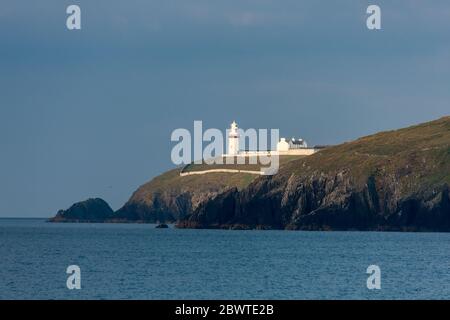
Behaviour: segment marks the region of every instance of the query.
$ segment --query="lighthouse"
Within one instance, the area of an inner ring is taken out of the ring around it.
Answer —
[[[228,154],[231,155],[237,155],[239,152],[239,135],[237,123],[234,120],[229,130],[228,139]]]

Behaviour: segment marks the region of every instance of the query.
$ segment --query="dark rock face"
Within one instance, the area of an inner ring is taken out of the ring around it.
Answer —
[[[159,224],[154,228],[162,229],[166,229],[170,227],[166,224],[162,223],[160,224]]]
[[[59,210],[57,215],[49,220],[51,222],[104,222],[108,220],[113,218],[114,212],[108,204],[103,200],[99,198],[89,199],[88,200],[76,203],[66,210]]]
[[[390,185],[371,176],[363,188],[359,189],[352,183],[351,178],[343,172],[333,176],[322,175],[307,177],[297,177],[293,174],[285,181],[279,177],[271,177],[258,180],[242,192],[235,190],[216,196],[200,206],[192,215],[178,223],[178,227],[211,228],[232,228],[236,226],[240,228],[267,228],[301,230],[370,230],[415,231],[450,231],[450,192],[448,184],[431,191],[424,191],[405,198],[398,198],[395,181]]]
[[[132,199],[116,212],[115,219],[120,220],[124,220],[132,222],[145,222],[152,223],[159,221],[173,222],[191,213],[192,204],[191,203],[191,195],[186,193],[174,195],[163,193],[152,193],[152,199],[150,203],[135,201],[137,200]]]
[[[233,188],[215,196],[208,200],[202,203],[193,215],[189,215],[186,220],[180,219],[178,226],[181,226],[191,228],[204,228],[205,226],[209,228],[220,228],[236,219],[233,214],[236,212],[236,205],[239,198],[237,197],[238,192],[236,188]]]

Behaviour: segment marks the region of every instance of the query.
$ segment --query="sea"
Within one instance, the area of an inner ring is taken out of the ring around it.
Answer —
[[[336,232],[205,230],[178,229],[171,226],[167,229],[158,229],[152,224],[127,224],[49,223],[42,219],[0,219],[0,299],[243,299],[450,299],[450,233],[344,232]],[[80,289],[73,288],[73,272],[67,267],[76,265],[79,269],[78,277]]]

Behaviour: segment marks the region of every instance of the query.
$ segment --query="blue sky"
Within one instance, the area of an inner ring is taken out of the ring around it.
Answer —
[[[0,10],[0,217],[47,217],[77,201],[92,197],[102,197],[117,210],[138,186],[173,166],[170,160],[170,133],[177,128],[192,128],[194,120],[203,120],[205,127],[226,128],[234,118],[243,128],[279,128],[282,136],[301,136],[311,144],[335,144],[375,132],[427,121],[450,114],[450,3],[446,1],[403,1],[231,0],[120,1],[112,0],[78,1],[44,0],[40,1],[2,0]],[[66,30],[66,6],[77,3],[82,9],[82,31]],[[366,9],[369,4],[378,4],[382,10],[382,31],[369,31],[366,27]]]

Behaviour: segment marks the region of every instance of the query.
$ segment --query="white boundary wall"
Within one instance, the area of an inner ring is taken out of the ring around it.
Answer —
[[[184,172],[180,172],[180,176],[200,175],[206,174],[209,173],[245,173],[258,175],[262,175],[265,174],[261,171],[240,170],[236,169],[211,169],[209,170],[200,171]]]
[[[311,155],[320,150],[311,148],[310,148],[302,148],[298,149],[291,149],[287,151],[242,151],[235,155],[229,154],[224,154],[223,157],[241,157],[262,156],[267,156],[298,155],[304,155],[306,156]],[[238,169],[212,169],[200,171],[183,172],[184,168],[180,171],[180,176],[200,175],[210,173],[246,173],[258,175],[264,175],[263,171],[240,170]]]

